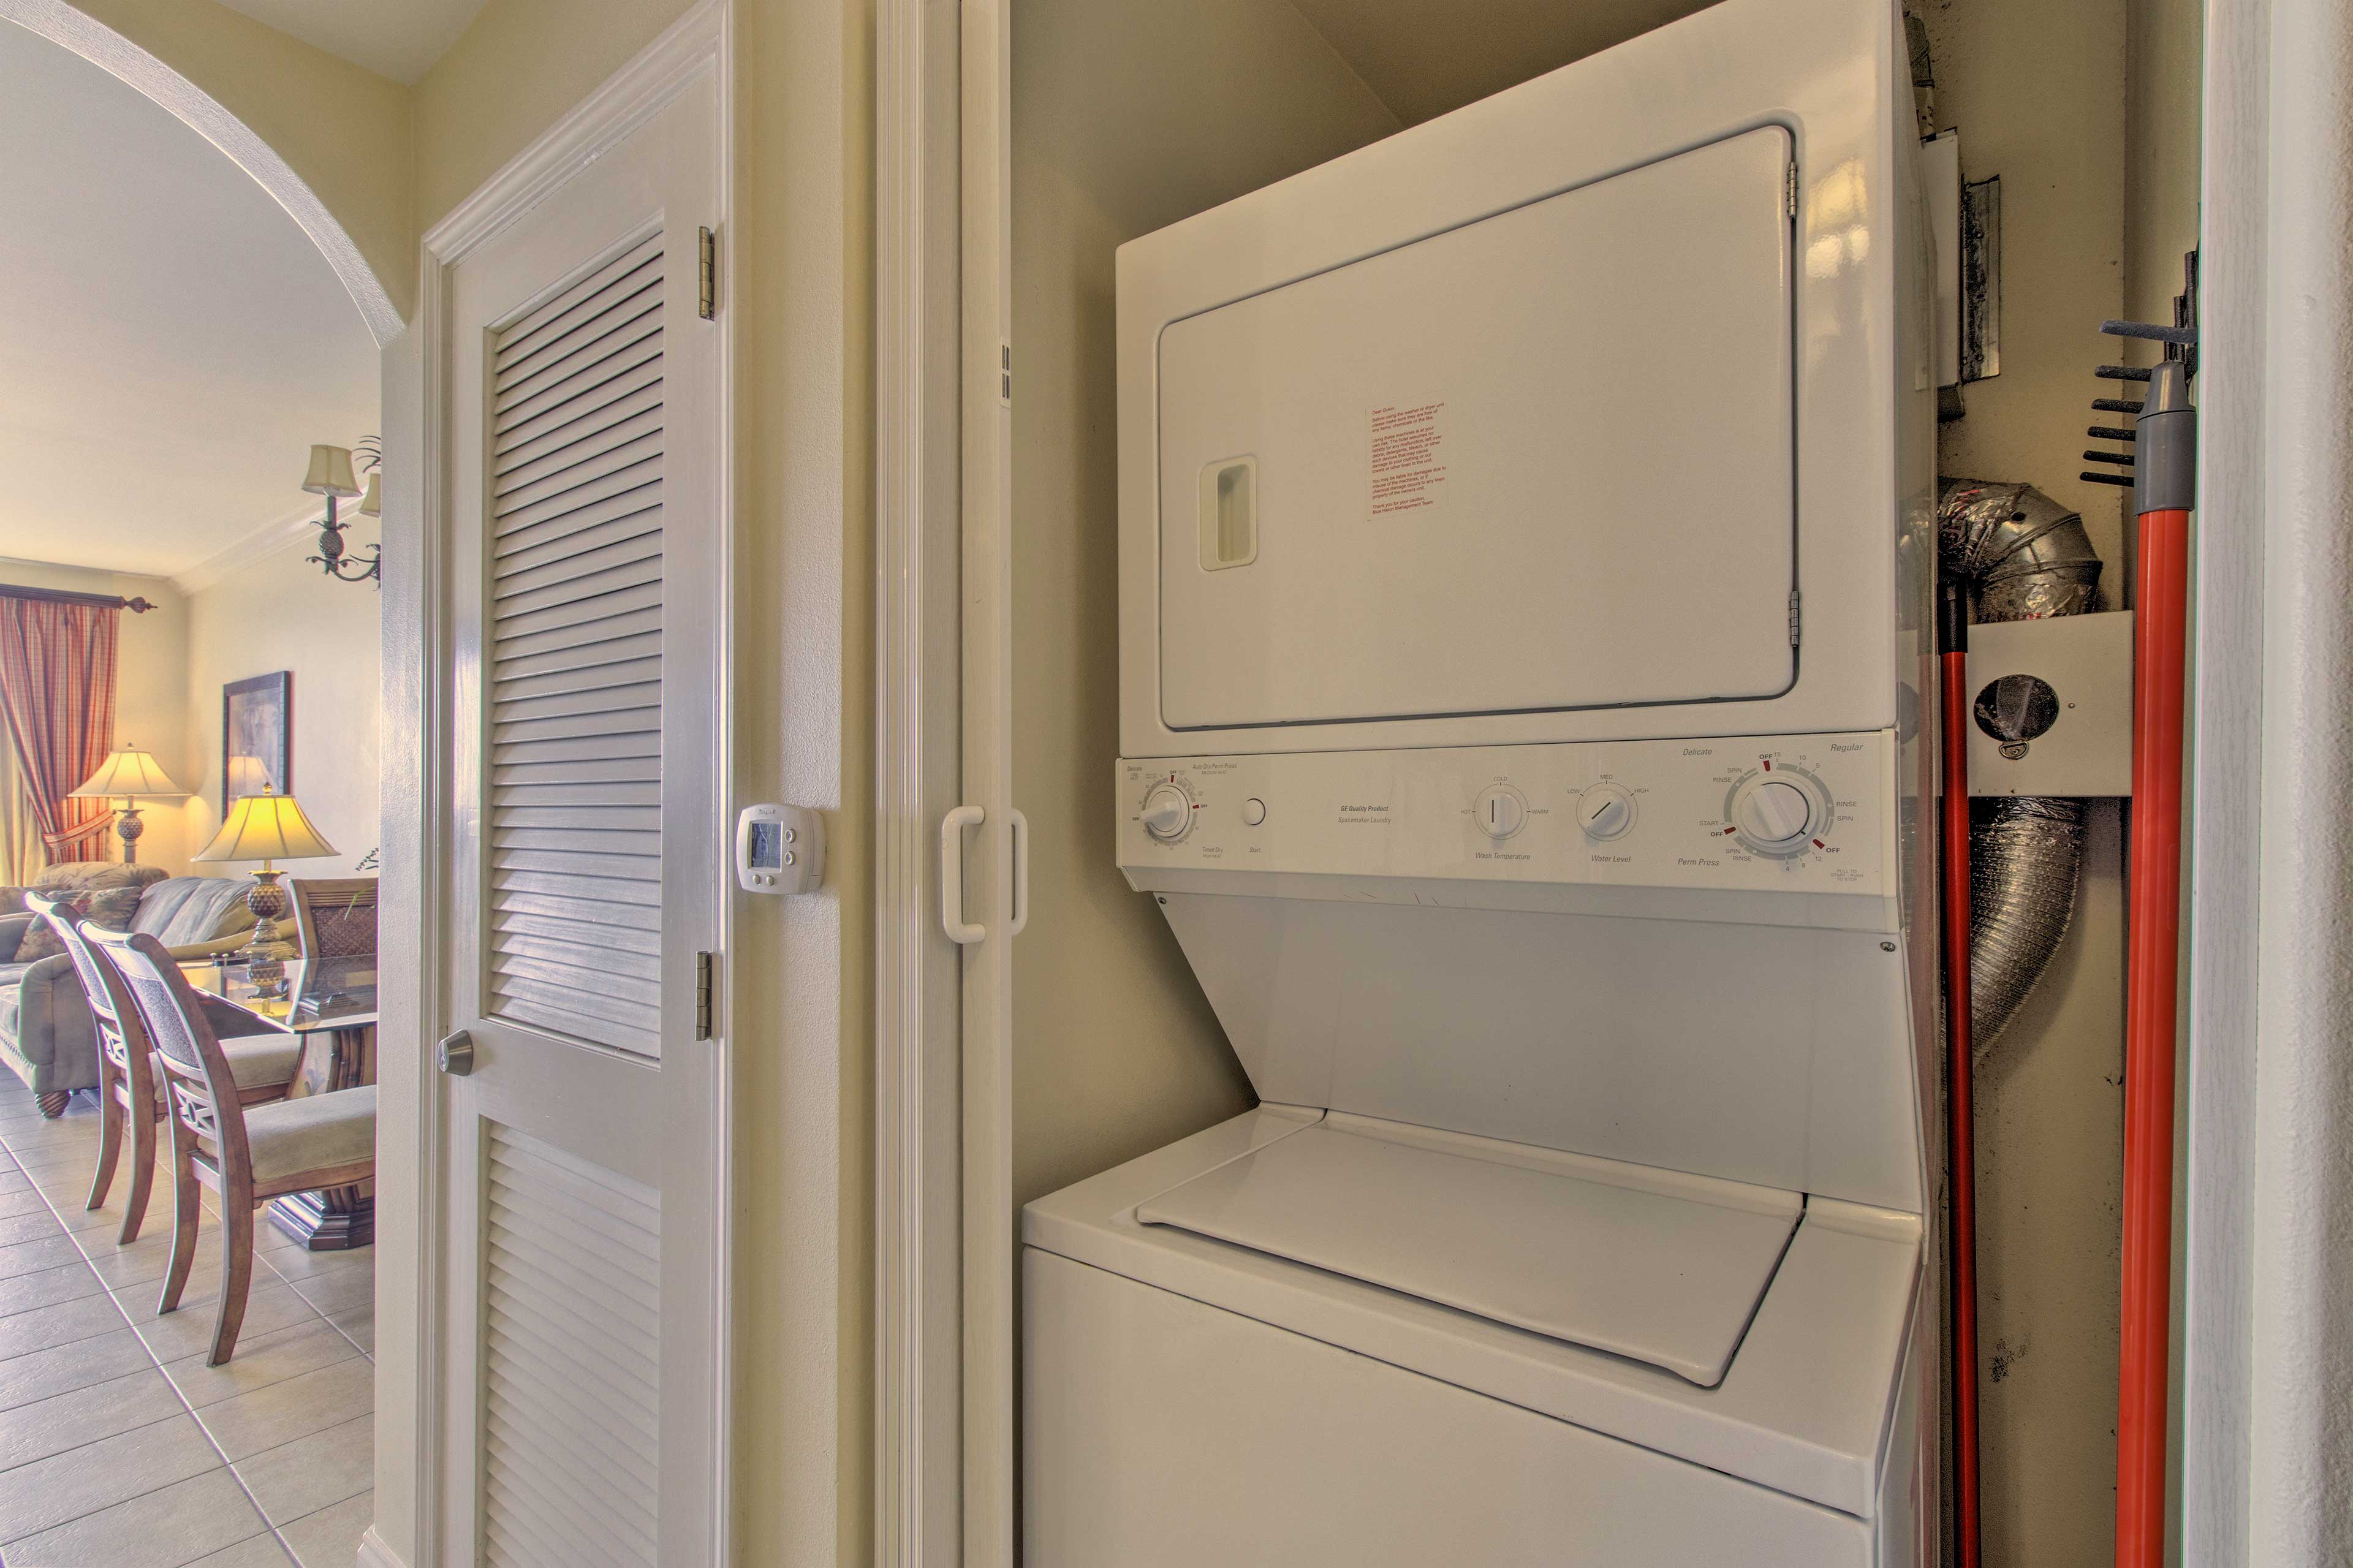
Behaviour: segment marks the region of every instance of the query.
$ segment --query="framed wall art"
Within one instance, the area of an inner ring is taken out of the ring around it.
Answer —
[[[225,815],[234,801],[269,790],[282,795],[291,793],[290,769],[292,747],[291,671],[283,670],[225,684],[223,689],[222,810]]]

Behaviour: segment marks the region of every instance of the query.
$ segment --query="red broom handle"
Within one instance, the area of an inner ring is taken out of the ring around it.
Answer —
[[[1975,1233],[1973,1076],[1970,946],[1971,936],[1970,824],[1968,763],[1967,605],[1957,584],[1947,587],[1942,639],[1942,888],[1947,1015],[1951,1356],[1957,1568],[1978,1568],[1980,1558],[1976,1237]]]
[[[2174,1131],[2189,512],[2158,509],[2141,513],[2137,582],[2135,734],[2126,1016],[2124,1202],[2116,1560],[2120,1568],[2163,1568],[2165,1542]]]

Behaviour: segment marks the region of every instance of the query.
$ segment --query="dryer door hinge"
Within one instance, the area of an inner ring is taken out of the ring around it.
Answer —
[[[1800,600],[1799,592],[1793,589],[1788,601],[1788,644],[1793,647],[1799,647],[1800,636]]]
[[[713,999],[714,955],[709,952],[698,952],[696,956],[695,1005],[695,1025],[694,1038],[699,1041],[712,1039],[713,1031]]]
[[[1009,408],[1011,401],[1011,382],[1010,348],[1008,342],[1000,342],[1000,403]]]
[[[716,298],[716,255],[715,236],[711,228],[704,226],[698,230],[698,315],[702,321],[715,320]]]
[[[1787,216],[1792,219],[1796,218],[1799,213],[1799,184],[1798,165],[1793,162],[1785,168],[1785,208]]]

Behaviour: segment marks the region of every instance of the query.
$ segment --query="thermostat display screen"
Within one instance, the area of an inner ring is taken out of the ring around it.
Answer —
[[[748,866],[763,869],[778,869],[783,866],[783,824],[776,821],[755,821],[749,824]]]

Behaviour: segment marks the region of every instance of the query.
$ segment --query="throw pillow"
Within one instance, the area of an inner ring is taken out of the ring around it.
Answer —
[[[64,910],[77,911],[68,917],[111,931],[126,931],[132,929],[143,887],[129,886],[100,889],[83,893],[65,903]],[[26,932],[14,962],[26,963],[66,952],[63,940],[47,920],[40,920]]]

